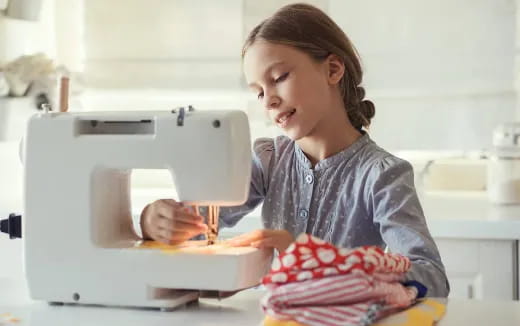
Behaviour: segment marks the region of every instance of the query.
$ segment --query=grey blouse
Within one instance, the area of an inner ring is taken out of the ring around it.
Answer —
[[[255,141],[251,185],[248,199],[245,204],[235,207],[222,207],[220,211],[220,226],[231,227],[263,201],[262,214],[263,227],[267,229],[285,229],[295,237],[302,232],[311,234],[338,246],[348,248],[364,245],[375,245],[409,257],[412,263],[406,279],[420,282],[427,287],[427,296],[446,297],[449,292],[449,285],[437,247],[429,232],[422,209],[415,190],[412,166],[407,161],[397,158],[376,145],[366,133],[353,144],[344,150],[317,163],[313,169],[309,160],[295,142],[284,136],[273,139],[262,138]]]

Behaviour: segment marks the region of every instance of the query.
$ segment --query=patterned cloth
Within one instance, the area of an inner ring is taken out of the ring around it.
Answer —
[[[341,274],[347,274],[358,271],[369,274],[382,273],[381,277],[390,277],[399,276],[410,268],[410,262],[408,258],[400,255],[385,253],[381,248],[372,246],[364,246],[353,249],[338,248],[329,243],[315,237],[310,236],[306,234],[302,234],[281,255],[273,260],[272,269],[271,273],[264,277],[263,284],[276,283],[281,284],[291,282],[322,278],[326,276]]]
[[[415,289],[405,287],[399,283],[403,278],[410,265],[408,258],[400,255],[386,254],[378,247],[362,247],[349,250],[335,247],[328,243],[303,233],[288,249],[273,261],[272,271],[262,280],[269,293],[260,301],[265,313],[276,320],[290,320],[310,326],[319,325],[331,326],[348,325],[368,325],[398,309],[410,306],[415,300],[417,293]]]
[[[409,308],[403,311],[388,317],[371,326],[418,326],[416,325],[425,326],[432,326],[441,320],[444,316],[446,312],[446,299],[436,298],[438,299],[426,298]]]

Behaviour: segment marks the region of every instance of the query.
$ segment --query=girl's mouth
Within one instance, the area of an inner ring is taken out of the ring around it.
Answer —
[[[291,118],[294,114],[296,111],[296,109],[291,109],[293,110],[290,110],[277,116],[276,121],[279,127],[284,128],[289,124]]]

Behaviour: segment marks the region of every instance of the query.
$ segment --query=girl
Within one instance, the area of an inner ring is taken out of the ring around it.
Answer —
[[[426,286],[428,296],[445,297],[449,294],[449,286],[438,250],[429,232],[413,183],[413,171],[409,163],[392,155],[376,145],[365,131],[375,113],[374,104],[364,98],[365,92],[362,86],[362,71],[356,51],[343,31],[321,10],[307,4],[292,4],[284,7],[252,30],[245,43],[242,54],[245,77],[250,88],[256,93],[272,120],[286,135],[272,139],[260,139],[255,142],[252,177],[249,198],[245,204],[239,207],[220,208],[220,226],[231,227],[263,201],[262,216],[264,228],[232,239],[229,243],[238,246],[272,247],[280,251],[285,250],[299,233],[306,232],[340,247],[350,248],[365,245],[387,246],[390,251],[409,257],[413,265],[406,278],[418,287]],[[173,200],[159,200],[146,207],[140,217],[144,237],[170,243],[178,243],[206,231],[204,219]]]

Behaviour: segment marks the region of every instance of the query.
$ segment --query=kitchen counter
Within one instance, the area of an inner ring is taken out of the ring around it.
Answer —
[[[5,279],[0,279],[0,314],[8,313],[21,321],[4,325],[35,326],[66,326],[73,325],[77,326],[104,325],[116,326],[151,325],[159,326],[182,325],[205,326],[234,325],[260,325],[263,317],[259,304],[259,300],[263,294],[263,290],[247,290],[226,299],[219,301],[212,299],[201,299],[198,304],[193,304],[176,310],[172,312],[162,312],[157,310],[122,308],[110,308],[98,306],[78,306],[74,305],[56,306],[50,306],[43,302],[31,301],[27,295],[27,290],[23,283],[14,283]],[[462,325],[485,326],[505,326],[520,325],[520,302],[506,301],[451,300],[448,301],[446,316],[436,325],[441,326],[458,326]]]
[[[520,205],[499,205],[493,204],[488,201],[486,192],[451,192],[430,192],[421,197],[421,202],[431,234],[435,238],[479,239],[502,240],[520,240]]]

